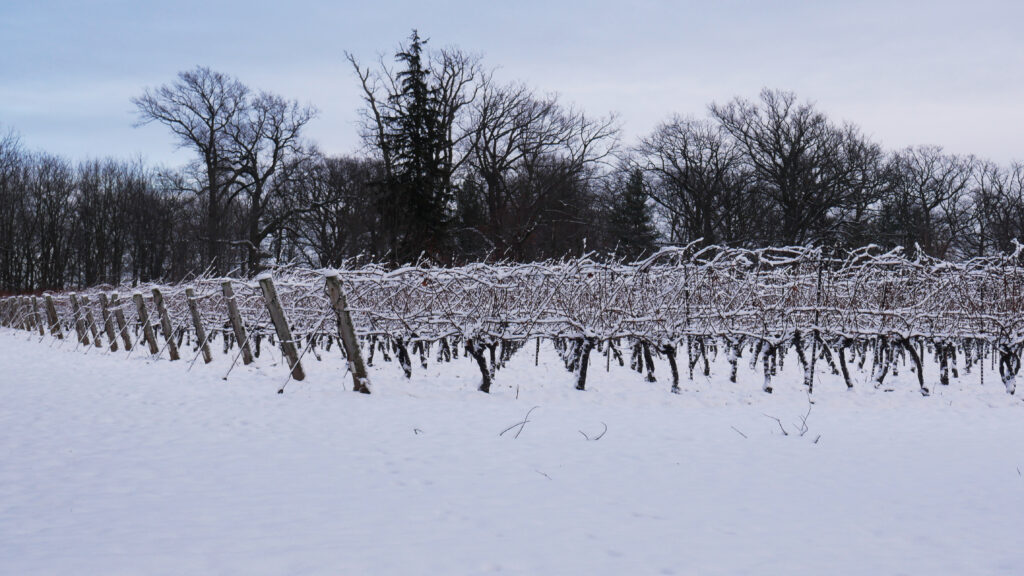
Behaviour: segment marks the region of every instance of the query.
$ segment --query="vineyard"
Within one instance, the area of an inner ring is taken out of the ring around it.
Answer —
[[[601,262],[588,258],[529,264],[478,264],[456,267],[362,265],[327,271],[286,267],[246,280],[203,277],[179,285],[99,286],[78,292],[0,298],[0,319],[5,326],[129,354],[140,352],[175,360],[212,362],[219,351],[230,369],[238,362],[249,363],[269,347],[279,348],[296,380],[306,377],[301,363],[337,356],[347,360],[357,392],[371,392],[366,366],[378,361],[396,362],[408,377],[418,365],[468,358],[480,369],[481,391],[488,392],[499,371],[515,353],[538,354],[542,340],[557,349],[580,390],[585,390],[588,368],[600,354],[606,366],[630,367],[655,382],[655,357],[668,363],[672,392],[679,392],[680,379],[709,374],[715,358],[724,354],[735,383],[741,368],[755,372],[765,392],[772,392],[773,377],[787,360],[799,362],[807,389],[812,391],[819,362],[851,388],[856,370],[880,387],[888,375],[909,367],[916,375],[921,394],[930,394],[924,364],[937,365],[940,385],[974,369],[997,373],[1008,393],[1014,393],[1024,345],[1024,271],[1021,246],[1012,254],[950,262],[869,247],[838,255],[810,247],[747,249],[690,246],[664,249],[640,263]]]

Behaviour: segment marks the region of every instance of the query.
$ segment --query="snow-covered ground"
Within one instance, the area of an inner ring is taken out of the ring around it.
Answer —
[[[267,352],[254,367],[238,367],[223,381],[229,360],[221,354],[208,366],[105,353],[0,329],[0,574],[782,574],[1024,574],[1024,405],[987,373],[984,387],[973,373],[943,389],[928,373],[935,394],[922,398],[911,373],[902,372],[889,393],[862,382],[851,392],[823,371],[803,437],[798,426],[810,406],[795,371],[776,381],[775,395],[760,392],[760,375],[741,368],[741,383],[729,384],[724,362],[710,381],[700,376],[674,396],[664,380],[652,385],[626,369],[604,370],[604,358],[594,355],[588,392],[578,392],[552,352],[543,349],[537,368],[529,346],[499,375],[493,395],[476,392],[478,377],[469,361],[418,371],[408,382],[394,363],[373,367],[374,396],[352,394],[341,361],[304,361],[309,377],[276,395],[286,372]],[[499,436],[535,406],[528,423]]]

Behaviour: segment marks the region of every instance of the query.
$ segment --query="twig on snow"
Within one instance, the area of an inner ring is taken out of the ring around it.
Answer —
[[[593,439],[580,429],[579,432],[585,437],[587,441],[595,441],[600,440],[606,433],[608,429],[607,423],[601,422],[604,427],[603,431],[595,437]]]
[[[746,439],[749,437],[748,436],[734,426],[731,426],[731,428],[744,438]]]
[[[807,424],[807,420],[811,412],[813,405],[808,394],[808,409],[805,415],[801,416],[801,422],[798,426],[799,436],[803,437],[807,432],[809,428]]]
[[[789,434],[786,430],[782,424],[780,419],[776,417],[763,413],[763,415],[777,422],[784,436],[788,436]]]
[[[519,428],[514,437],[514,440],[518,438],[526,424],[531,420],[529,420],[530,414],[540,406],[533,406],[527,413],[523,420],[510,426],[501,432],[498,436],[503,436],[503,434],[518,426]]]

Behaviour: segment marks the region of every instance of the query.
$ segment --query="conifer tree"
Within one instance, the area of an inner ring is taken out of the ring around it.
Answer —
[[[655,250],[658,235],[652,219],[650,208],[647,203],[648,196],[644,188],[644,178],[642,170],[636,168],[631,170],[624,180],[620,179],[613,190],[608,221],[609,240],[616,249],[617,254],[630,258],[638,258]]]
[[[422,252],[429,254],[441,254],[448,242],[449,206],[450,200],[445,189],[441,165],[446,139],[440,128],[437,95],[438,89],[432,85],[430,73],[423,60],[423,48],[426,42],[414,29],[408,47],[395,54],[396,61],[405,66],[396,75],[400,90],[390,97],[392,114],[387,117],[389,145],[393,155],[394,169],[391,186],[393,205],[389,208],[396,211],[395,225],[399,236],[395,245],[398,259],[413,259]]]

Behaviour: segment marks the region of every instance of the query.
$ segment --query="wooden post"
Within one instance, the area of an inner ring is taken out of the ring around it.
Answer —
[[[21,297],[10,297],[5,299],[6,309],[4,313],[5,318],[4,323],[7,326],[14,329],[24,329],[25,322],[21,312]]]
[[[136,306],[139,321],[142,323],[144,338],[148,345],[152,355],[157,355],[159,351],[153,328],[150,322],[147,310],[145,306],[144,299],[141,293],[137,292],[133,294],[133,299]]]
[[[257,277],[262,290],[267,308],[277,333],[283,353],[287,359],[293,378],[298,381],[304,380],[305,376],[293,338],[283,309],[280,302],[270,274],[264,274]]]
[[[160,325],[166,341],[170,360],[174,361],[180,358],[176,342],[174,338],[173,329],[164,301],[162,294],[158,288],[153,288],[152,291],[160,320]]]
[[[95,322],[94,316],[91,309],[89,299],[84,295],[80,298],[82,307],[84,308],[86,321],[88,328],[92,336],[93,342],[96,347],[101,347],[99,332]]]
[[[20,328],[19,321],[19,297],[10,297],[5,299],[4,298],[3,324],[8,327],[17,329]]]
[[[329,297],[336,314],[339,335],[347,356],[354,383],[354,391],[370,394],[369,380],[347,304],[347,300],[343,291],[339,277],[335,274],[326,277],[326,281]]]
[[[82,311],[76,294],[72,292],[69,296],[72,307],[76,332],[80,343],[86,345],[90,343],[86,332],[85,321],[82,315]]]
[[[18,328],[17,318],[18,298],[12,296],[2,300],[3,308],[0,312],[0,316],[3,325],[12,328]]]
[[[27,331],[31,331],[35,328],[32,322],[33,318],[30,312],[29,299],[26,295],[19,298],[20,312],[19,312],[22,316],[22,320],[21,327]]]
[[[110,295],[110,306],[113,312],[114,317],[117,323],[118,330],[121,335],[125,350],[132,350],[132,342],[124,313],[120,305],[119,298],[119,294],[115,292]]]
[[[11,297],[0,300],[1,307],[0,308],[0,322],[5,326],[13,328],[17,328],[16,319],[17,321],[17,299],[14,297]]]
[[[109,300],[107,294],[101,292],[98,296],[101,308],[103,327],[108,339],[109,348],[112,352],[116,352],[119,348],[117,341],[114,325],[114,320],[111,313],[109,305]]]
[[[207,339],[206,332],[199,313],[193,288],[186,288],[185,293],[193,324],[196,335],[205,363],[211,363],[212,357]]]
[[[226,280],[222,282],[222,289],[226,303],[228,308],[229,316],[237,342],[241,348],[243,363],[247,365],[253,362],[253,358],[245,327],[239,312],[230,280]]]
[[[47,317],[50,327],[50,334],[57,337],[59,339],[63,339],[63,335],[56,310],[52,295],[46,293],[44,300]]]
[[[45,336],[45,330],[39,310],[39,305],[37,296],[32,296],[31,299],[32,312],[35,325],[39,332],[40,336]]]

